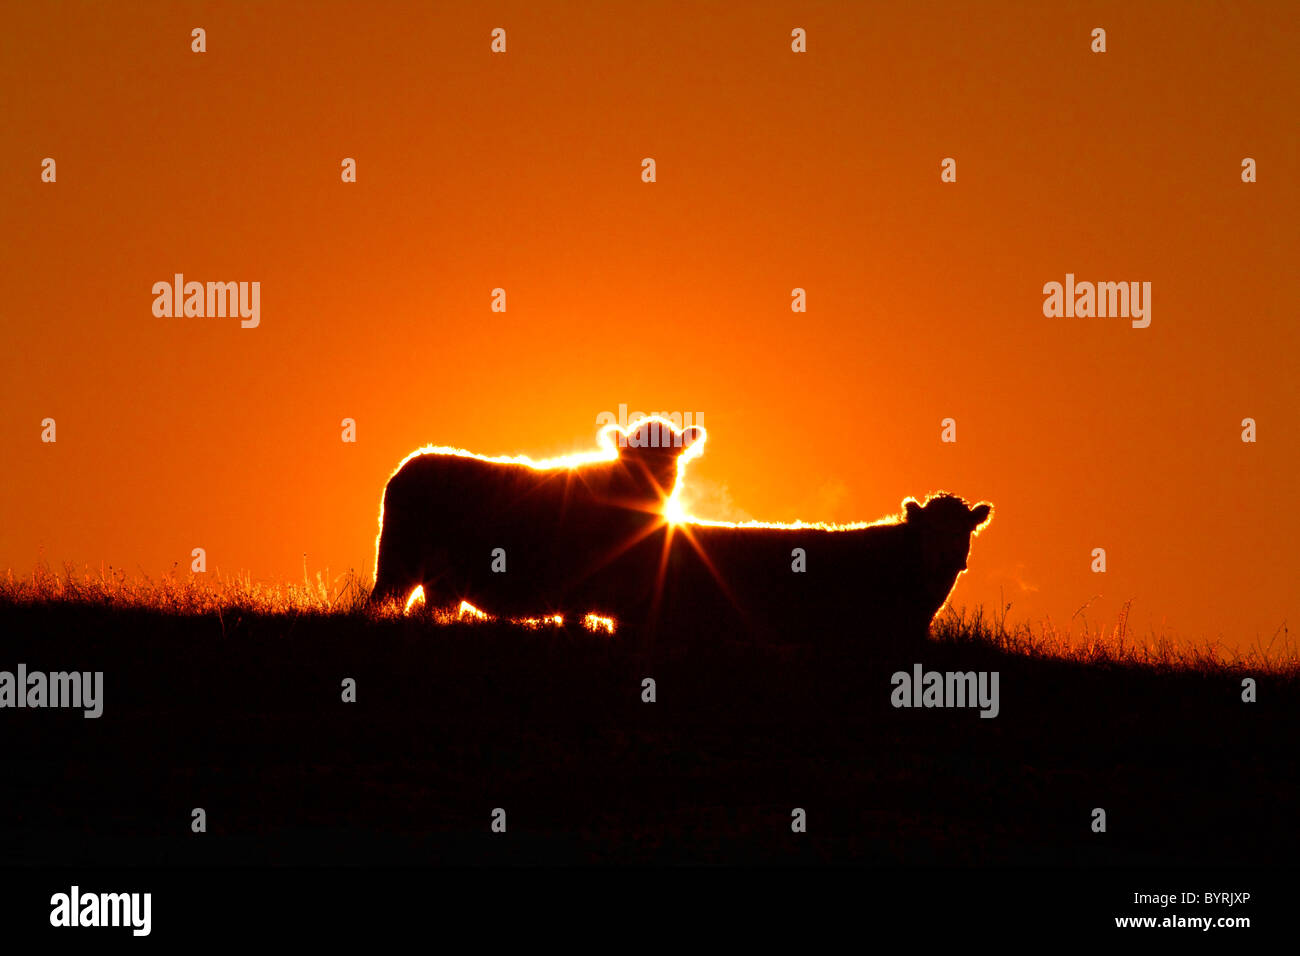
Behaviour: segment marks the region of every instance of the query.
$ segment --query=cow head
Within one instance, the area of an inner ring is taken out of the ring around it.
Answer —
[[[936,590],[942,588],[946,597],[960,572],[966,569],[971,534],[984,526],[990,519],[992,509],[988,503],[981,503],[972,508],[961,498],[946,493],[931,497],[923,506],[913,499],[905,500],[906,526],[919,535],[921,557],[927,581],[934,584]]]
[[[632,487],[629,491],[637,497],[656,501],[669,497],[678,479],[678,459],[694,446],[701,448],[705,433],[703,428],[691,427],[678,431],[666,419],[652,418],[637,423],[626,432],[623,440],[619,442],[619,460]]]

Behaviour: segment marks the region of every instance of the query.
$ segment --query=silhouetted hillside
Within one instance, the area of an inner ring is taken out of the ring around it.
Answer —
[[[613,637],[584,630],[373,618],[360,613],[176,614],[73,602],[0,605],[4,642],[0,670],[103,670],[103,717],[29,708],[6,711],[6,773],[0,776],[0,857],[9,862],[458,862],[1257,863],[1294,861],[1300,840],[1294,821],[1298,780],[1294,727],[1300,684],[1294,675],[1258,673],[1258,703],[1241,702],[1242,671],[1082,664],[1009,655],[980,640],[932,642],[909,658],[882,658],[838,635],[833,650],[756,643],[722,634],[659,634],[652,643],[622,629]],[[976,709],[895,709],[890,675],[915,663],[928,670],[999,671],[999,716],[983,720]],[[191,809],[206,810],[208,833],[190,833]],[[492,810],[506,809],[508,832],[490,833]],[[1095,807],[1106,809],[1108,833],[1089,829]],[[792,809],[807,813],[807,833],[791,833]],[[343,679],[356,679],[356,703],[341,701]],[[655,679],[656,702],[641,700],[646,677]]]

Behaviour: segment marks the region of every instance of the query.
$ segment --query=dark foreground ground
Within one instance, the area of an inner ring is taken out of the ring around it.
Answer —
[[[103,670],[104,717],[46,710],[0,710],[0,863],[623,863],[1114,864],[1209,865],[1292,863],[1300,849],[1296,724],[1300,682],[1259,674],[1259,703],[1241,703],[1239,673],[1171,672],[1018,659],[981,645],[933,644],[902,658],[836,655],[680,637],[650,647],[630,636],[491,625],[438,626],[418,621],[372,621],[354,616],[183,616],[58,604],[0,607],[0,670]],[[999,670],[1001,714],[984,720],[973,710],[893,710],[889,674],[917,662],[929,669]],[[191,810],[206,810],[208,832],[191,833]],[[1106,809],[1108,833],[1091,832],[1094,807]],[[506,809],[507,833],[490,832],[492,811]],[[357,681],[357,703],[341,702],[341,681]],[[807,833],[791,833],[792,809],[807,813]],[[657,681],[657,702],[641,702],[644,677]]]

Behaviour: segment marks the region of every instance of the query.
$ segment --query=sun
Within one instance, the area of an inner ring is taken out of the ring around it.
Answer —
[[[687,512],[679,494],[675,494],[665,499],[663,510],[663,516],[666,522],[671,525],[681,525],[691,520],[691,516]]]

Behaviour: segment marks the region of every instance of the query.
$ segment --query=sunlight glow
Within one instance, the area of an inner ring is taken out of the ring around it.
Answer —
[[[918,499],[910,497],[900,502],[900,511],[869,522],[863,521],[841,523],[797,520],[790,522],[782,522],[751,520],[740,522],[712,520],[693,516],[679,509],[680,518],[673,519],[675,524],[742,529],[849,531],[902,523],[906,521],[906,506],[908,501],[916,500],[923,507],[932,499],[946,496],[961,497],[939,489]],[[976,536],[990,524],[993,516],[991,502],[980,502],[976,504],[990,504],[990,515],[971,532]],[[678,491],[685,483],[679,479]]]
[[[467,601],[462,600],[457,611],[457,616],[460,618],[468,617],[478,620],[488,620],[491,616],[476,607]]]
[[[499,621],[497,616],[484,611],[466,600],[461,600],[454,613],[449,608],[444,611],[435,611],[436,617],[443,623],[468,620],[477,621]],[[547,615],[512,618],[506,619],[512,624],[536,630],[545,627],[563,627],[565,619],[562,614],[556,613]],[[614,634],[617,626],[615,618],[588,612],[582,619],[582,625],[586,630]],[[425,604],[424,588],[418,585],[411,593],[405,604],[404,613],[408,615],[417,603]]]
[[[665,500],[664,511],[664,516],[667,522],[674,525],[685,523],[692,520],[686,511],[681,499],[680,489],[683,485],[683,476],[679,475],[679,479],[673,494]]]
[[[546,626],[562,627],[564,622],[563,616],[559,614],[555,614],[541,617],[528,617],[511,619],[512,623],[533,629],[537,629]]]
[[[390,478],[412,459],[425,454],[433,454],[472,458],[496,464],[518,464],[540,471],[578,468],[587,465],[617,460],[619,456],[618,445],[614,435],[619,432],[626,438],[634,431],[649,423],[657,423],[661,429],[665,427],[673,434],[681,433],[672,422],[660,416],[652,416],[635,420],[624,427],[614,424],[604,425],[597,433],[598,451],[578,452],[546,459],[536,460],[527,455],[505,456],[487,456],[451,446],[426,445],[408,454],[390,474]],[[695,426],[701,433],[700,437],[684,450],[679,459],[679,476],[682,460],[697,457],[701,453],[708,434],[702,426]]]
[[[596,631],[604,630],[606,633],[613,634],[616,628],[616,623],[614,618],[597,615],[593,613],[587,613],[583,619],[583,625],[587,630]]]

